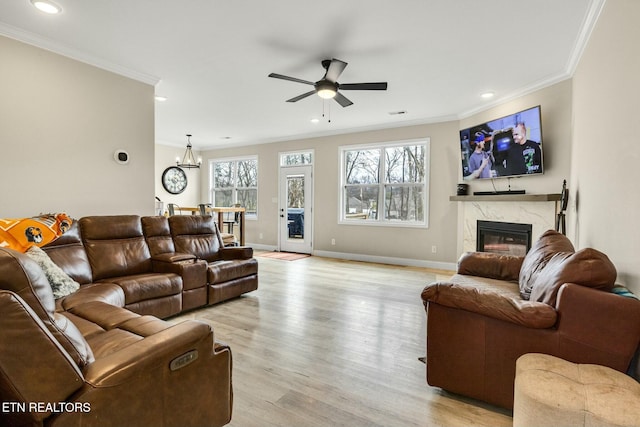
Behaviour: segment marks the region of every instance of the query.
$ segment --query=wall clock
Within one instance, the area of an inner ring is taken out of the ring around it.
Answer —
[[[180,168],[175,166],[171,166],[164,170],[162,177],[162,182],[164,189],[168,192],[172,194],[178,194],[182,193],[185,189],[187,185],[187,177],[185,171]]]

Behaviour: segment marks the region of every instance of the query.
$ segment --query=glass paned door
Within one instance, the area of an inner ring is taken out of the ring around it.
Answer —
[[[296,167],[281,167],[280,182],[280,204],[279,208],[280,228],[280,250],[287,252],[311,253],[312,217],[311,198],[311,166],[300,166]]]

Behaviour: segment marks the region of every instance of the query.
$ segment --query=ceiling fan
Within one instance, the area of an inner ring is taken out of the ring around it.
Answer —
[[[315,83],[310,81],[300,79],[275,73],[271,73],[268,77],[276,78],[315,86],[313,90],[287,100],[287,102],[296,102],[300,100],[316,93],[322,98],[327,99],[333,98],[343,107],[351,106],[354,103],[340,93],[339,90],[387,90],[387,82],[363,83],[349,83],[341,84],[336,81],[344,70],[348,63],[334,58],[331,60],[324,60],[320,63],[326,71],[324,77]]]

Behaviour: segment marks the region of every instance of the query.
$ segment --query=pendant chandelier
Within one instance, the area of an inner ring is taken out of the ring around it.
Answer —
[[[202,162],[202,158],[198,158],[197,163],[193,154],[190,139],[192,135],[187,133],[188,144],[184,155],[181,163],[179,157],[176,158],[176,165],[181,168],[189,168],[187,169],[195,168],[199,168]]]

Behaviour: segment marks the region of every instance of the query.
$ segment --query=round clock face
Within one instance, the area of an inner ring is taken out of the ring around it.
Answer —
[[[174,167],[169,167],[163,172],[162,177],[162,183],[165,190],[172,194],[178,194],[184,191],[187,185],[187,177],[185,172],[181,168],[173,166]]]

